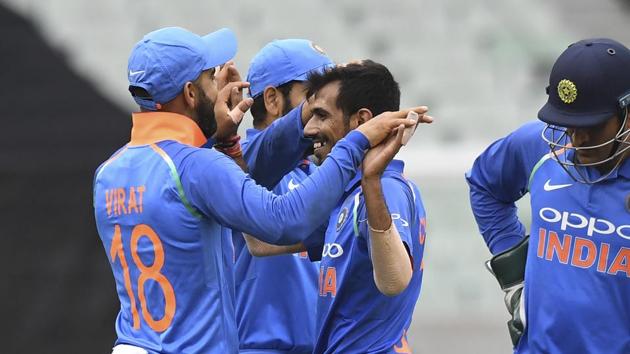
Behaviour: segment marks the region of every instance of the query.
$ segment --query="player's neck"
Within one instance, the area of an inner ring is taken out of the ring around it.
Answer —
[[[256,122],[254,122],[253,127],[258,130],[263,130],[265,129],[275,121],[275,120],[280,117],[274,117],[270,115],[267,115],[264,120]]]

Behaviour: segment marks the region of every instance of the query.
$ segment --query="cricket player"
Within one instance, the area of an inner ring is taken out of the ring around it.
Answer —
[[[537,114],[541,121],[526,124],[509,135],[495,142],[478,157],[466,177],[470,187],[471,206],[484,239],[493,255],[489,265],[506,294],[506,304],[512,316],[508,326],[516,353],[630,353],[630,184],[630,164],[628,157],[630,126],[628,107],[630,100],[630,50],[612,39],[588,39],[571,44],[558,58],[551,71],[548,89],[548,101]],[[528,192],[531,197],[532,222],[530,237],[525,237],[525,229],[517,217],[514,202]]]
[[[254,128],[246,130],[247,136],[243,144],[244,155],[251,175],[259,183],[280,196],[296,188],[314,172],[314,165],[304,156],[306,150],[312,146],[312,141],[303,136],[303,117],[300,106],[306,98],[306,89],[304,82],[309,72],[322,70],[333,65],[332,60],[315,44],[305,39],[287,39],[274,41],[264,46],[252,59],[247,76],[250,94],[254,101],[250,111],[254,120]],[[262,255],[257,248],[249,250],[240,232],[234,232],[236,300],[236,311],[241,353],[312,353],[314,341],[318,270],[319,266],[308,259],[306,252],[262,258],[252,256]],[[273,142],[286,144],[287,148],[274,146]],[[293,170],[282,177],[283,173],[289,169]],[[317,232],[323,233],[325,229],[319,228]]]
[[[200,148],[212,135],[220,145],[232,138],[240,120],[251,104],[251,99],[242,99],[238,92],[249,85],[244,82],[225,82],[236,70],[229,60],[235,55],[237,44],[234,35],[228,28],[201,37],[182,28],[170,27],[149,33],[133,48],[128,65],[129,89],[143,112],[134,114],[130,141],[97,169],[94,180],[94,207],[98,232],[111,265],[121,306],[116,322],[117,341],[113,353],[238,353],[238,338],[234,310],[233,260],[223,251],[231,239],[231,228],[254,234],[271,244],[294,244],[307,237],[331,211],[355,173],[369,147],[376,146],[397,127],[415,125],[405,118],[407,112],[385,113],[376,121],[348,134],[332,153],[331,161],[323,165],[301,184],[300,188],[279,197],[255,183],[228,157],[213,149]]]
[[[369,153],[362,165],[362,172],[346,185],[345,192],[330,215],[324,238],[317,241],[309,240],[302,245],[315,259],[320,259],[315,353],[410,353],[406,335],[420,291],[423,271],[422,260],[424,248],[426,217],[418,188],[403,176],[403,161],[373,160],[382,154],[393,156],[401,146],[402,129],[396,135]],[[310,105],[313,115],[304,129],[304,135],[313,139],[314,155],[319,163],[327,163],[335,146],[352,130],[373,120],[381,112],[398,109],[400,97],[399,87],[387,68],[380,64],[368,60],[328,69],[321,73],[312,73],[307,81],[308,95],[315,97]],[[432,122],[432,117],[422,115],[423,122]]]

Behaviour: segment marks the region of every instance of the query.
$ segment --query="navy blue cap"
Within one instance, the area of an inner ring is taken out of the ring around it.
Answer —
[[[630,50],[622,44],[611,39],[602,38],[582,40],[571,45],[564,51],[556,61],[552,69],[547,90],[548,96],[548,101],[540,110],[538,114],[539,119],[549,124],[565,127],[587,127],[601,124],[619,112],[621,99],[630,93]]]
[[[247,80],[250,84],[249,92],[251,97],[255,97],[263,93],[264,89],[269,86],[276,87],[291,81],[305,81],[309,73],[318,70],[322,70],[335,64],[332,61],[320,47],[308,40],[300,39],[287,39],[283,40],[275,40],[266,45],[255,55],[250,64]]]
[[[203,71],[223,64],[233,58],[236,53],[237,47],[236,37],[230,29],[224,28],[202,37],[185,29],[177,27],[168,27],[151,32],[135,45],[129,58],[128,65],[128,77],[130,88],[139,87],[147,91],[150,97],[140,97],[134,96],[135,101],[144,109],[155,110],[157,104],[168,102],[181,93],[186,82],[196,80]]]

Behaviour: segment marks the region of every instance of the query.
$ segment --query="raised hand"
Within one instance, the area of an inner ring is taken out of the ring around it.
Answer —
[[[369,150],[365,156],[362,165],[363,179],[372,179],[379,180],[384,170],[402,146],[402,139],[404,128],[402,124],[394,130],[387,139]]]
[[[429,109],[425,106],[421,106],[394,112],[384,112],[362,124],[358,127],[356,129],[365,135],[370,143],[370,147],[374,147],[390,135],[392,131],[401,125],[407,127],[415,125],[415,122],[406,118],[407,114],[411,110],[415,111],[419,116],[418,123],[429,123],[433,122],[433,118],[425,114]]]
[[[236,67],[234,62],[231,60],[224,64],[216,74],[215,77],[217,84],[218,91],[225,87],[228,83],[233,82],[238,82],[242,81],[240,73]]]
[[[240,75],[233,62],[230,61],[224,65],[216,76],[217,85],[219,90],[214,107],[215,117],[217,124],[217,131],[213,137],[217,142],[221,142],[228,138],[237,134],[238,127],[244,116],[254,102],[252,98],[243,99],[243,89],[249,87],[250,83],[241,81]]]

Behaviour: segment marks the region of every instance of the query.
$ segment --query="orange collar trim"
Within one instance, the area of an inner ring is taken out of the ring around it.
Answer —
[[[206,143],[207,139],[194,121],[186,116],[175,113],[165,112],[144,112],[132,114],[133,125],[131,133],[131,137],[130,146],[145,145],[167,140],[173,140],[183,144],[199,147]]]

